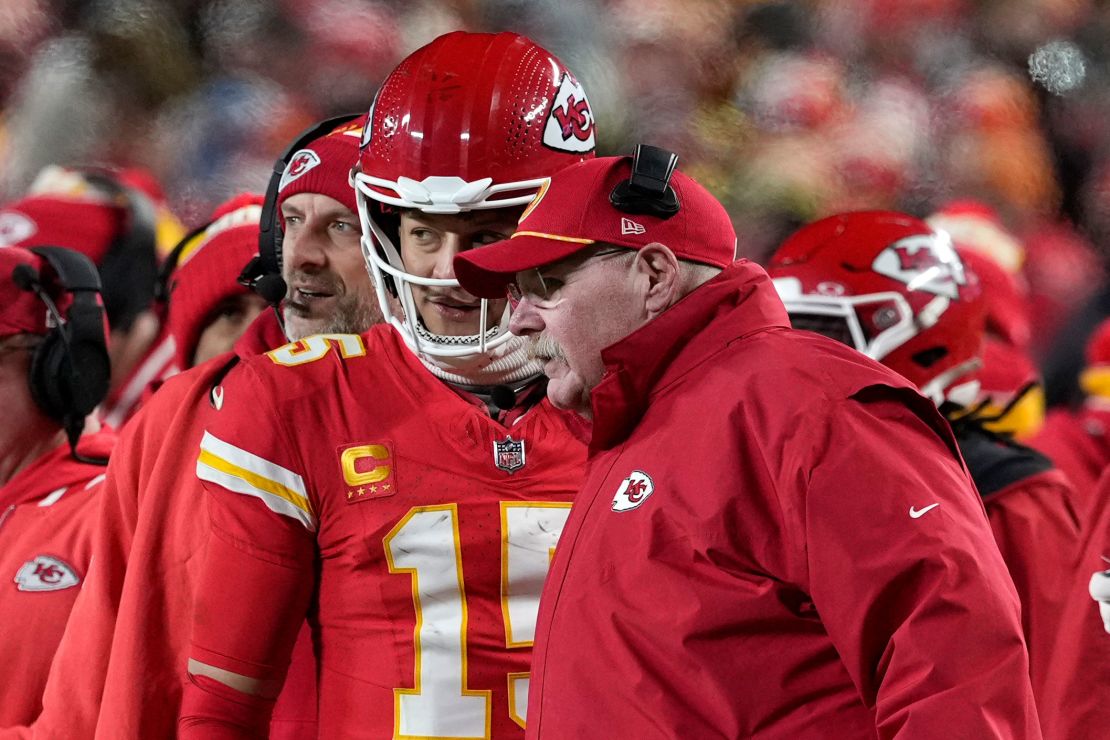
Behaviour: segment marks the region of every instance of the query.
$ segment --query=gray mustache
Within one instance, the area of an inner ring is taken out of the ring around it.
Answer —
[[[566,356],[561,346],[554,340],[548,336],[540,334],[529,346],[528,351],[529,359],[536,360],[548,360],[553,359],[566,360]]]

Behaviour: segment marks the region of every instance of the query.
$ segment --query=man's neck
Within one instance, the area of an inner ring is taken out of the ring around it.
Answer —
[[[0,455],[0,487],[4,486],[13,479],[16,475],[41,457],[65,442],[65,432],[60,430],[52,434],[26,434],[17,439],[11,440],[4,450]]]

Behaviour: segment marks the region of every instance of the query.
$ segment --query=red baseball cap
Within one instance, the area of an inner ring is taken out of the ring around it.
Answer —
[[[669,218],[623,212],[611,203],[610,195],[618,184],[630,178],[632,171],[632,156],[598,158],[569,166],[553,175],[524,212],[511,238],[459,254],[454,260],[455,275],[463,288],[478,298],[501,298],[518,272],[557,262],[599,242],[637,249],[658,242],[670,248],[678,258],[724,268],[735,259],[736,237],[729,215],[719,201],[693,179],[678,171],[673,172],[670,182],[679,203],[679,211]]]

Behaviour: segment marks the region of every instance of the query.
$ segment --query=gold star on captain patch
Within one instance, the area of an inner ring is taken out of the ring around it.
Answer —
[[[357,489],[357,492],[359,496],[363,496],[365,493],[366,488],[361,487]]]
[[[391,484],[383,484],[382,486],[382,490],[385,491],[389,490],[391,486],[389,485]]]
[[[354,491],[348,490],[347,496],[349,500],[350,499],[354,497]]]
[[[376,493],[377,491],[377,486],[373,485],[372,484],[369,488],[371,493]]]

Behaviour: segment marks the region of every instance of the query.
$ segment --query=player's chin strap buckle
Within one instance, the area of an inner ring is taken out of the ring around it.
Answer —
[[[678,213],[680,206],[676,193],[669,183],[678,160],[677,154],[658,147],[642,144],[637,146],[633,160],[631,177],[617,184],[610,195],[610,203],[620,211],[632,214],[647,214],[666,220]]]

